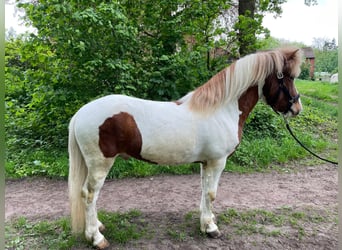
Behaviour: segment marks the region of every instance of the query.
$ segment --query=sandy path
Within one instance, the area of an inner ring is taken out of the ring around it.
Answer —
[[[320,166],[307,168],[296,173],[267,173],[241,174],[223,173],[221,178],[217,198],[214,205],[217,212],[230,208],[263,208],[270,209],[285,206],[296,207],[313,207],[329,209],[337,209],[337,168],[331,165],[322,165]],[[132,209],[137,209],[143,212],[177,212],[194,210],[198,209],[200,198],[200,175],[190,175],[188,176],[160,176],[149,178],[114,180],[107,181],[102,189],[98,203],[98,208],[110,211],[118,211],[122,212]],[[14,181],[6,181],[5,204],[5,216],[6,220],[19,216],[23,216],[34,219],[43,218],[55,218],[69,214],[67,190],[67,181],[53,180],[42,178],[34,178]]]

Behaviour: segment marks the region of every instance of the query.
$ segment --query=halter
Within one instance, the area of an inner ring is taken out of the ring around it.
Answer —
[[[298,94],[294,96],[291,95],[287,87],[285,86],[284,81],[284,76],[282,72],[278,72],[277,75],[277,76],[279,87],[275,96],[269,103],[269,104],[277,114],[279,112],[275,110],[274,106],[277,101],[279,98],[281,92],[282,92],[289,98],[287,108],[284,112],[281,113],[285,114],[289,112],[290,111],[293,115],[294,113],[295,112],[291,108],[294,103],[298,102],[299,98],[300,98],[300,94]],[[294,80],[293,76],[289,78],[292,80]]]

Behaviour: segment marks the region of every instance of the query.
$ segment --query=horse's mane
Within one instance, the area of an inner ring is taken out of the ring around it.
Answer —
[[[301,56],[300,49],[283,48],[281,49],[259,52],[243,57],[228,67],[222,70],[211,78],[210,80],[187,95],[178,101],[181,102],[189,102],[189,106],[192,110],[202,112],[209,112],[213,111],[224,103],[237,99],[250,87],[258,84],[260,92],[264,84],[265,79],[272,73],[285,72],[294,77],[298,76],[300,72]]]

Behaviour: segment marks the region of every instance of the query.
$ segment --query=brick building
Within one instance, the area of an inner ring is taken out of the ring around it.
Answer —
[[[305,59],[305,63],[310,65],[310,78],[313,79],[314,79],[315,63],[315,57],[313,49],[310,47],[306,47],[302,48],[302,49]]]

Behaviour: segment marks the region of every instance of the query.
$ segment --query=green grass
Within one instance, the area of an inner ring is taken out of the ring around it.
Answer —
[[[303,95],[311,97],[319,100],[328,102],[337,103],[338,95],[338,84],[325,83],[312,81],[300,80],[297,79],[295,82],[297,88]]]
[[[25,217],[21,217],[10,223],[6,223],[5,230],[5,241],[6,249],[71,249],[71,247],[76,245],[77,239],[70,234],[70,227],[69,220],[64,218],[55,221],[51,221],[29,222]]]
[[[91,247],[90,243],[85,240],[83,236],[76,237],[71,234],[71,230],[70,223],[68,218],[62,218],[57,220],[51,221],[44,220],[36,222],[28,221],[25,217],[21,217],[13,221],[6,223],[5,231],[6,241],[6,249],[70,249],[73,247],[78,247],[81,249],[87,247]],[[147,231],[145,228],[145,222],[141,219],[142,215],[140,211],[133,210],[126,213],[113,213],[99,212],[99,219],[106,223],[106,236],[109,241],[118,245],[122,245],[128,242],[138,240],[143,237],[147,237]]]
[[[297,210],[287,207],[283,207],[274,210],[256,209],[243,210],[229,209],[217,215],[218,226],[224,234],[223,239],[233,239],[236,237],[242,237],[247,241],[251,239],[245,236],[255,236],[259,235],[265,238],[269,237],[293,239],[294,240],[301,240],[307,237],[315,237],[315,228],[324,227],[331,228],[332,226],[337,228],[337,213],[310,209]],[[191,211],[187,213],[182,217],[175,217],[175,214],[145,214],[137,210],[133,210],[125,213],[117,213],[99,212],[99,219],[105,223],[106,229],[104,234],[107,239],[115,249],[125,249],[134,246],[140,246],[140,242],[153,242],[165,239],[176,244],[190,242],[196,242],[200,245],[202,241],[209,240],[206,236],[200,232],[199,225],[199,211]],[[5,240],[6,249],[93,249],[90,243],[86,241],[84,237],[80,236],[76,237],[71,235],[70,225],[68,217],[55,220],[29,221],[24,216],[5,224]]]
[[[245,173],[259,171],[267,171],[277,165],[296,160],[300,160],[308,156],[307,152],[297,145],[287,132],[282,118],[274,113],[267,105],[259,102],[251,114],[246,123],[242,142],[236,151],[227,162],[226,171]],[[289,122],[295,134],[304,144],[317,153],[322,153],[331,160],[337,158],[337,116],[338,112],[337,103],[337,93],[338,85],[308,81],[296,80],[296,85],[302,96],[301,100],[305,109],[300,115]],[[19,178],[27,176],[46,176],[54,178],[66,178],[68,174],[68,161],[67,148],[54,149],[50,148],[32,148],[28,146],[23,148],[14,148],[9,145],[6,166],[6,178]],[[118,157],[107,178],[144,177],[163,174],[186,174],[199,173],[199,164],[190,164],[178,166],[159,166],[132,159],[125,160]]]
[[[276,237],[287,234],[289,228],[297,235],[298,239],[302,239],[307,234],[305,227],[310,224],[334,223],[336,215],[334,215],[327,213],[317,212],[309,209],[305,211],[295,211],[291,208],[285,208],[280,208],[274,211],[270,211],[261,209],[255,209],[243,211],[238,211],[235,209],[229,209],[223,213],[219,214],[218,219],[219,225],[217,226],[228,225],[236,230],[233,231],[239,235],[243,235],[260,234],[271,237]]]
[[[137,210],[132,210],[124,214],[118,213],[113,213],[99,212],[99,220],[105,222],[106,226],[106,235],[110,241],[122,244],[126,243],[132,240],[137,240],[147,234],[147,231],[145,227],[145,221],[141,219],[142,213]]]

